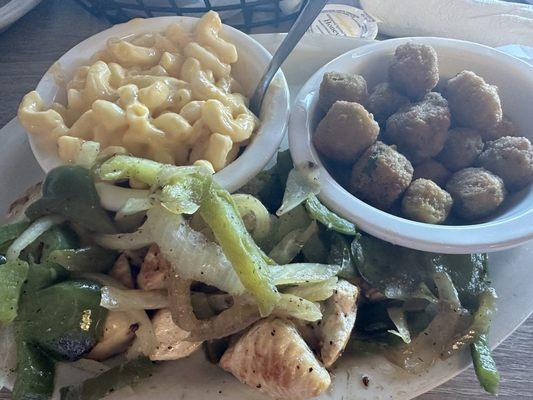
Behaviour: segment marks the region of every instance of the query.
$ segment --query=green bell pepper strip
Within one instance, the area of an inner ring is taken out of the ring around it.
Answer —
[[[321,203],[315,195],[311,194],[305,202],[305,206],[311,218],[312,218],[320,222],[327,227],[327,228],[346,235],[356,235],[356,228],[354,224],[340,217],[331,211]]]
[[[100,306],[101,296],[99,284],[85,280],[68,280],[35,292],[30,296],[26,296],[19,306],[19,315],[16,322],[18,335],[37,345],[49,355],[55,359],[69,361],[76,360],[86,353],[96,344],[102,333],[107,310]]]
[[[203,198],[207,194],[211,181],[210,175],[200,167],[192,166],[172,166],[145,159],[121,155],[117,155],[101,165],[98,171],[100,178],[107,180],[117,180],[133,178],[151,186],[161,187],[159,194],[159,199],[164,207],[170,211],[176,213],[192,214],[197,211]]]
[[[57,224],[41,236],[37,241],[42,243],[42,251],[40,259],[42,261],[47,261],[52,252],[58,250],[79,248],[80,244],[80,241],[78,236],[71,228],[66,225],[57,226]]]
[[[488,392],[492,394],[496,394],[499,388],[500,376],[497,370],[495,362],[492,356],[490,348],[488,344],[487,336],[484,334],[478,337],[470,346],[472,359],[473,361],[475,372],[481,386]]]
[[[22,293],[22,297],[31,296],[34,292],[69,278],[69,273],[60,265],[50,260],[50,255],[56,251],[72,248],[77,248],[79,245],[79,237],[68,225],[64,224],[55,226],[43,234],[26,248],[21,254],[22,259],[28,260],[29,268],[26,281],[23,286]]]
[[[174,178],[172,184],[165,185],[161,191],[160,198],[163,206],[170,211],[179,214],[187,214],[191,215],[198,211],[202,201],[208,192],[211,183],[211,179],[206,179],[202,172]]]
[[[226,190],[213,186],[209,195],[205,197],[200,209],[200,213],[205,222],[209,225],[227,257],[231,262],[245,288],[256,298],[261,314],[265,316],[270,314],[281,297],[270,278],[268,270],[269,264],[265,255],[260,249],[247,231],[237,208],[230,194]]]
[[[84,272],[106,272],[111,269],[119,255],[116,251],[110,250],[97,246],[75,249],[69,249],[55,250],[51,252],[48,260],[52,262],[60,265],[69,271]]]
[[[143,379],[150,377],[154,369],[154,364],[146,358],[140,358],[117,366],[93,378],[88,379],[80,384],[61,388],[60,391],[60,400],[97,400],[117,390],[129,385],[133,386]]]
[[[172,184],[178,178],[199,174],[209,176],[201,167],[193,166],[180,166],[168,165],[146,159],[123,155],[116,155],[102,164],[99,168],[97,172],[100,178],[106,180],[121,180],[133,178],[148,185],[153,185],[162,187],[168,184]]]
[[[29,267],[27,262],[16,260],[14,261],[8,261],[7,263],[0,265],[0,324],[10,324],[17,316],[19,297],[20,297],[22,287],[27,277]]]
[[[138,180],[149,185],[153,185],[157,183],[158,177],[165,165],[155,161],[123,155],[116,155],[102,164],[99,168],[97,172],[100,177],[105,180],[118,180],[129,179],[133,177]]]
[[[16,379],[13,390],[13,400],[46,400],[50,399],[53,393],[54,385],[55,365],[55,361],[46,354],[33,343],[22,340],[17,340],[17,362]]]
[[[61,281],[65,280],[69,277],[69,273],[61,266],[52,262],[46,262],[38,264],[30,262],[26,281],[23,286],[21,295],[23,300],[27,296],[31,296],[36,291],[45,288]]]
[[[32,220],[45,215],[56,214],[63,216],[72,223],[76,223],[89,230],[104,233],[115,233],[116,229],[110,217],[102,207],[89,170],[79,166],[65,165],[51,170],[46,177],[43,186],[43,194],[41,198],[27,208],[26,215]]]

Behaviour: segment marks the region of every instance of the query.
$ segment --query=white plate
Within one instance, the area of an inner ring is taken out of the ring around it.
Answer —
[[[447,381],[467,367],[470,362],[468,354],[464,353],[447,361],[438,363],[429,371],[420,375],[412,376],[393,366],[380,356],[364,357],[346,354],[336,367],[332,387],[321,399],[354,399],[385,399],[406,400],[421,394]],[[162,364],[155,375],[142,385],[138,386],[133,394],[116,392],[113,396],[118,399],[172,400],[176,399],[199,400],[210,398],[221,400],[263,400],[267,398],[237,381],[234,377],[206,361],[199,351],[190,358]],[[533,242],[512,250],[491,254],[489,266],[492,280],[499,295],[498,306],[499,310],[493,323],[491,342],[495,347],[516,329],[533,312],[533,299],[530,288],[533,277],[533,269],[530,264],[533,251]],[[0,131],[0,155],[1,187],[10,189],[0,191],[0,213],[27,187],[39,180],[43,175],[32,156],[25,134],[16,121],[12,121]],[[284,65],[284,70],[293,95],[312,73],[328,61],[349,50],[365,43],[361,40],[314,35],[306,37]],[[83,373],[61,367],[57,386],[83,379]],[[269,50],[275,48],[282,39],[281,35],[269,35],[255,37]],[[363,387],[361,379],[364,374],[370,377],[370,384],[368,388]]]

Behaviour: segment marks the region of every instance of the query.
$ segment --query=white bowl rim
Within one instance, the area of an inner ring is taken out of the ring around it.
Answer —
[[[225,188],[231,192],[240,188],[261,171],[276,153],[287,129],[290,107],[290,94],[286,79],[281,68],[275,76],[269,88],[261,109],[261,117],[268,110],[268,119],[261,119],[261,124],[252,141],[238,158],[214,175],[216,181]],[[137,18],[124,23],[118,24],[89,37],[67,51],[51,66],[38,83],[35,90],[40,93],[53,87],[58,87],[55,81],[55,75],[58,65],[63,69],[70,69],[70,65],[65,68],[62,62],[67,58],[88,60],[92,54],[85,55],[83,50],[89,47],[103,46],[108,38],[117,37],[124,37],[134,34],[159,31],[167,25],[174,22],[184,22],[191,23],[200,19],[198,17],[180,16],[164,16],[149,18]],[[222,29],[224,34],[241,39],[243,43],[249,43],[248,49],[254,49],[254,53],[259,57],[257,61],[268,65],[272,56],[263,46],[252,37],[230,26],[223,24]],[[50,154],[33,135],[28,134],[29,142],[33,153],[42,169],[46,172],[59,164],[50,160]]]
[[[533,66],[521,60],[493,48],[479,44],[460,40],[434,37],[407,37],[387,40],[362,46],[343,54],[331,61],[315,72],[302,88],[296,97],[289,122],[289,147],[296,166],[312,161],[320,165],[321,189],[319,197],[329,208],[353,222],[363,231],[394,244],[419,250],[446,253],[464,254],[476,252],[489,252],[503,250],[517,246],[533,238],[533,207],[516,217],[472,225],[449,226],[428,224],[404,219],[373,207],[355,197],[345,189],[328,173],[310,141],[311,134],[309,121],[312,117],[308,111],[311,96],[317,92],[319,83],[324,72],[332,70],[339,60],[390,48],[406,42],[418,42],[456,48],[459,51],[463,50],[485,55],[494,55],[516,69],[533,77]]]

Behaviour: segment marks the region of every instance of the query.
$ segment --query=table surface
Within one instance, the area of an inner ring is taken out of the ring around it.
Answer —
[[[0,93],[0,128],[15,116],[18,104],[23,95],[34,88],[42,75],[56,59],[77,43],[109,26],[107,22],[93,17],[72,0],[44,0],[40,5],[0,35]],[[506,400],[533,399],[533,316],[526,322],[493,353],[502,377],[499,399]],[[445,384],[419,397],[418,400],[435,400],[454,399],[458,400],[489,399],[493,398],[481,390],[471,368]],[[0,400],[9,399],[11,395],[6,391],[0,391]]]

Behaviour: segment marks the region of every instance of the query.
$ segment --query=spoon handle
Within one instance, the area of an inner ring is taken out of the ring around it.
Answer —
[[[329,0],[308,0],[298,17],[287,34],[285,38],[273,56],[262,78],[259,82],[253,95],[250,101],[249,108],[255,115],[259,116],[261,105],[265,94],[271,81],[283,62],[294,48],[304,34],[328,1]]]

